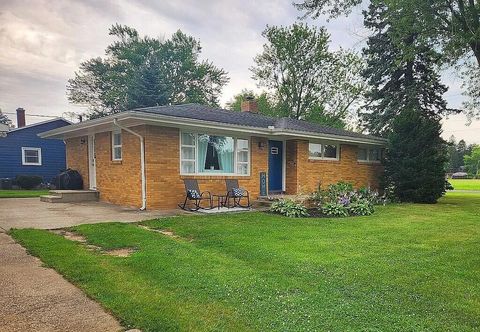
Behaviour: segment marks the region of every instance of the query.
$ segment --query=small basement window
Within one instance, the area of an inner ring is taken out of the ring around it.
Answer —
[[[22,165],[38,166],[42,166],[42,161],[41,148],[26,147],[22,147]]]
[[[339,160],[339,148],[338,144],[329,143],[325,142],[309,142],[309,159],[324,160]]]
[[[112,160],[114,161],[118,161],[122,160],[122,137],[121,132],[122,131],[118,130],[112,132]]]

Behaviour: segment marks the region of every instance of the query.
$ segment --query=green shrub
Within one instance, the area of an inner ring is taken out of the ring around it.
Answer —
[[[373,214],[374,210],[374,206],[369,201],[365,200],[359,200],[350,204],[347,208],[350,215],[364,216]]]
[[[371,215],[374,211],[374,205],[381,204],[386,204],[387,200],[384,196],[380,196],[378,192],[365,187],[355,190],[351,183],[341,181],[335,184],[329,185],[325,191],[320,188],[309,197],[314,202],[320,212],[326,216],[335,217],[343,217],[351,215]]]
[[[296,202],[290,199],[282,199],[275,202],[271,205],[270,211],[284,215],[284,216],[296,218],[301,217],[308,217],[309,215],[305,206],[301,203]]]
[[[42,183],[43,179],[39,176],[29,175],[17,175],[15,180],[17,185],[21,188],[24,189],[28,189],[26,190],[32,189],[38,186]]]
[[[340,203],[336,202],[328,202],[330,203],[325,203],[321,208],[321,212],[326,215],[328,216],[337,217],[345,217],[349,216],[349,212],[346,206]]]

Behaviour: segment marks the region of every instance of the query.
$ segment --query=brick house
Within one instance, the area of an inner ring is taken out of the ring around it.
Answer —
[[[40,137],[62,139],[66,142],[67,166],[79,171],[83,177],[85,188],[99,190],[101,200],[121,205],[154,209],[173,209],[184,197],[183,178],[194,178],[199,180],[200,189],[218,193],[225,192],[225,178],[237,178],[242,187],[249,190],[252,198],[260,197],[261,179],[265,179],[263,186],[269,194],[280,193],[292,194],[314,192],[319,184],[323,186],[343,180],[354,183],[358,187],[363,186],[378,187],[383,169],[380,162],[385,141],[381,138],[323,126],[287,118],[274,118],[258,114],[256,102],[251,100],[242,102],[242,113],[192,104],[153,107],[131,110],[42,133]]]

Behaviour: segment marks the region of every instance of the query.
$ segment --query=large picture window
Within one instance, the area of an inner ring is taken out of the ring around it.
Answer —
[[[229,174],[248,175],[250,170],[249,141],[246,139],[236,138],[227,136],[187,133],[181,133],[181,174],[216,174],[220,175]]]
[[[309,159],[326,160],[339,160],[339,146],[336,144],[324,142],[309,142]]]

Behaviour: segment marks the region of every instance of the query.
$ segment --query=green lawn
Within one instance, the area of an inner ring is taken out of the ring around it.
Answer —
[[[12,235],[48,266],[53,267],[119,318],[126,327],[136,327],[144,331],[210,331],[214,330],[243,331],[480,331],[480,194],[449,193],[438,205],[392,205],[378,208],[374,216],[337,219],[291,219],[263,213],[175,217],[143,222],[151,228],[173,231],[180,238],[173,238],[143,229],[136,224],[115,223],[77,226],[73,230],[84,235],[90,243],[108,249],[134,246],[138,251],[128,258],[113,257],[86,250],[83,246],[43,230],[12,230]]]
[[[449,179],[449,181],[453,186],[455,190],[473,190],[480,191],[480,179]]]
[[[0,190],[0,199],[3,198],[22,198],[37,197],[48,194],[49,190]]]

